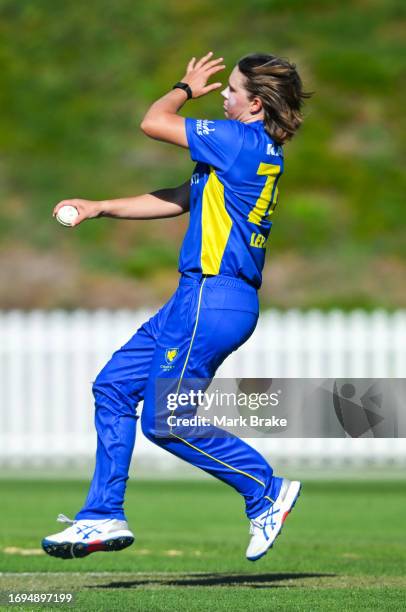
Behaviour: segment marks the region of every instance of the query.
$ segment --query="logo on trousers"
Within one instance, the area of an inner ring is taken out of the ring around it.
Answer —
[[[165,353],[165,359],[167,363],[167,364],[171,364],[176,358],[178,354],[178,348],[169,348],[171,349],[167,349]]]

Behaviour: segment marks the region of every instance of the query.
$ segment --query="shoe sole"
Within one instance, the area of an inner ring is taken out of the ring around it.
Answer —
[[[111,538],[103,541],[97,540],[87,543],[80,542],[76,543],[66,542],[57,543],[50,540],[44,539],[41,544],[44,551],[49,555],[64,559],[81,558],[85,557],[94,552],[105,551],[103,552],[118,551],[125,549],[134,542],[134,537],[128,536],[121,536],[116,538]]]
[[[292,501],[290,504],[289,508],[284,511],[282,518],[281,524],[277,534],[271,543],[263,552],[258,555],[254,557],[245,557],[250,561],[254,562],[266,555],[268,551],[272,548],[276,540],[280,536],[285,521],[287,517],[294,507],[301,493],[302,485],[300,482],[296,481],[291,483],[289,489],[294,485],[299,485],[297,489],[293,494],[294,496]],[[288,493],[289,496],[289,490]]]

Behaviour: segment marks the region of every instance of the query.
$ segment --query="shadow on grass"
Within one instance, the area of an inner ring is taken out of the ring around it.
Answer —
[[[177,577],[166,575],[161,575],[141,576],[136,579],[116,581],[105,584],[95,585],[88,585],[87,588],[104,589],[131,588],[136,588],[146,586],[179,586],[187,587],[200,586],[204,587],[223,586],[262,588],[278,588],[288,586],[296,586],[295,580],[302,586],[301,581],[307,578],[312,578],[335,577],[335,574],[317,573],[277,573],[255,574],[220,574],[208,573],[206,574],[190,574]],[[284,581],[292,581],[290,585],[278,584]]]

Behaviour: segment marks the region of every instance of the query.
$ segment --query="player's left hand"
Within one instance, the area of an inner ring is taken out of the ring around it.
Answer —
[[[207,84],[208,79],[213,75],[227,67],[222,63],[224,58],[212,59],[213,52],[210,52],[199,60],[193,57],[188,63],[185,76],[180,80],[189,85],[193,94],[193,98],[198,98],[222,87],[222,83],[218,82],[208,85]]]

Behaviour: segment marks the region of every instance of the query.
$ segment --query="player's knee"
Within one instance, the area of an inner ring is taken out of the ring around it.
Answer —
[[[102,372],[96,378],[92,385],[92,391],[94,398],[96,412],[105,411],[113,412],[119,416],[127,415],[132,417],[135,413],[137,404],[126,386],[116,381],[111,380]]]
[[[92,385],[92,391],[93,395],[96,400],[101,395],[105,395],[107,384],[106,386],[106,382],[103,377],[99,374],[93,382]]]
[[[145,416],[143,411],[141,418],[141,428],[143,433],[145,437],[154,442],[155,442],[156,433],[153,421]]]
[[[141,428],[143,433],[146,438],[158,445],[160,445],[164,437],[163,432],[160,431],[155,422],[155,420],[145,416],[143,411],[141,418]]]
[[[94,396],[97,392],[105,390],[109,386],[113,383],[109,374],[109,367],[108,369],[109,364],[106,364],[103,368],[98,374],[92,384],[92,391]]]
[[[153,442],[157,441],[156,440],[156,437],[154,428],[148,423],[146,423],[142,418],[141,420],[141,428],[143,433],[146,438]]]

